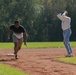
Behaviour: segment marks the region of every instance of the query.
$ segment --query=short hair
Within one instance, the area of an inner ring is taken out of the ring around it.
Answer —
[[[19,23],[19,21],[15,21],[14,23],[17,24],[15,23]]]

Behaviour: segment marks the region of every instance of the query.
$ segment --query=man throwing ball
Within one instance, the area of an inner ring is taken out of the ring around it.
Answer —
[[[26,45],[27,35],[26,31],[23,26],[20,25],[19,21],[15,21],[14,24],[14,25],[9,26],[8,33],[8,39],[10,39],[10,32],[13,32],[13,37],[12,35],[14,44],[14,49],[15,59],[18,59],[19,58],[18,55],[17,55],[19,50],[21,49],[22,44],[23,40],[25,45]]]
[[[72,31],[71,32],[71,27],[70,22],[71,24],[71,19],[68,15],[68,13],[69,12],[65,11],[64,12],[57,15],[58,18],[62,21],[61,25],[63,32],[63,38],[64,44],[67,50],[68,54],[67,53],[66,57],[72,57],[73,55],[71,47],[69,41],[69,39],[71,35]]]

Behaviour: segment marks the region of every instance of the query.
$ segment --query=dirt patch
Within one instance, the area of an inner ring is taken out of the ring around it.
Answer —
[[[0,49],[0,62],[5,64],[10,65],[16,68],[20,69],[25,72],[29,74],[30,75],[76,75],[76,65],[74,65],[58,62],[54,61],[53,58],[62,57],[66,57],[64,56],[68,53],[66,53],[66,49],[64,48],[46,48],[42,49],[24,49],[20,50],[18,54],[20,58],[17,60],[14,59],[14,55],[6,55],[9,54],[13,53],[13,49],[8,50],[4,50]],[[76,54],[76,48],[73,48],[73,52],[75,56]]]

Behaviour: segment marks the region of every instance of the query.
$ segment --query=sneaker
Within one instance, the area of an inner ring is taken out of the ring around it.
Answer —
[[[18,59],[19,58],[18,55],[15,55],[15,59]]]
[[[67,54],[66,57],[73,57],[73,56],[72,52],[71,54]]]

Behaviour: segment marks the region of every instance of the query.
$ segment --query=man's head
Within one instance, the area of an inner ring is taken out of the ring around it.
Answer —
[[[14,23],[16,28],[18,28],[20,24],[19,25],[19,21],[15,21]]]
[[[68,17],[68,11],[64,11],[66,17],[67,15]]]

